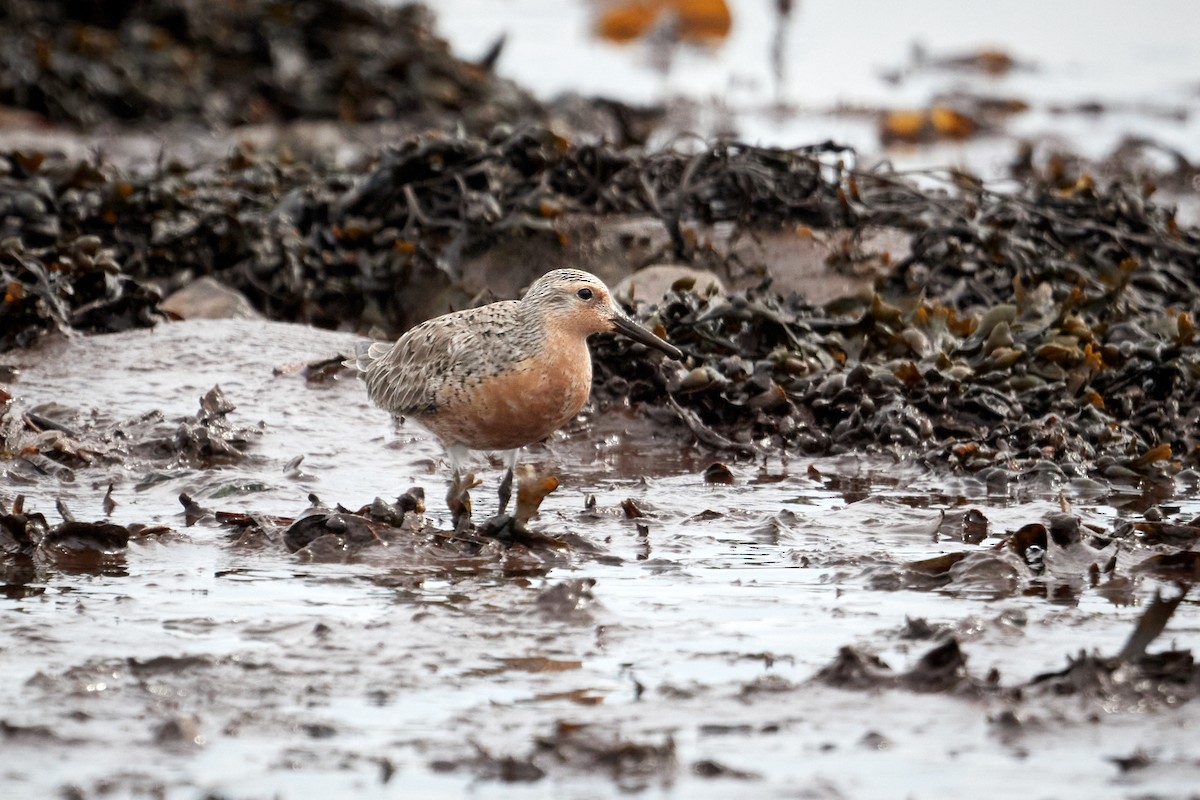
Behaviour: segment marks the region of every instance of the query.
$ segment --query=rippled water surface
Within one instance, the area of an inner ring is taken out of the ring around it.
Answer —
[[[302,514],[311,500],[355,508],[417,484],[427,488],[430,526],[446,528],[439,448],[415,428],[395,429],[352,378],[310,383],[291,365],[349,350],[351,337],[268,322],[195,322],[53,344],[21,354],[13,402],[22,412],[55,401],[54,418],[96,429],[158,409],[168,423],[196,412],[198,398],[217,383],[236,407],[231,422],[254,429],[245,462],[221,468],[147,466],[139,457],[83,468],[59,479],[26,480],[16,469],[0,497],[55,520],[57,499],[80,519],[100,519],[110,481],[116,522],[165,524],[170,532],[134,541],[119,567],[91,575],[47,566],[10,582],[1,606],[0,778],[30,797],[56,796],[70,786],[115,797],[166,797],[455,796],[605,797],[635,791],[645,796],[943,797],[1003,784],[1006,794],[1039,797],[1177,795],[1200,783],[1195,751],[1196,706],[1098,707],[1083,697],[1018,701],[993,695],[835,689],[814,678],[847,644],[876,655],[897,671],[909,670],[937,639],[912,638],[911,618],[958,638],[971,676],[1015,687],[1083,652],[1117,653],[1155,590],[1172,585],[1128,571],[1138,552],[1051,550],[1041,575],[994,548],[1006,533],[1069,506],[1087,527],[1103,532],[1157,504],[1173,519],[1200,514],[1193,488],[1109,487],[1030,476],[997,492],[971,479],[883,459],[761,459],[729,462],[733,484],[707,485],[700,475],[714,458],[692,448],[684,432],[651,427],[630,411],[600,410],[528,457],[555,471],[562,487],[545,501],[536,529],[576,539],[564,550],[415,561],[400,541],[336,558],[289,554],[277,537],[242,537],[208,517],[188,528],[177,496],[184,491],[209,510],[283,516]],[[966,550],[976,565],[942,586],[903,584],[901,564]],[[1194,598],[1181,606],[1155,648],[1197,646],[1200,614]],[[962,515],[973,507],[988,517],[990,536],[977,545],[961,541]],[[1121,586],[1089,583],[1087,565],[1116,553]],[[499,471],[481,462],[476,512],[488,514]],[[1149,768],[1123,772],[1111,760],[1141,751],[1154,759]],[[539,781],[510,783],[524,774],[504,758],[545,770]],[[621,503],[628,498],[645,516],[630,520]]]

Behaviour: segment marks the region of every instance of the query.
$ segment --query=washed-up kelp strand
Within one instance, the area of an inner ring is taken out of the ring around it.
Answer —
[[[207,468],[224,464],[234,464],[242,461],[253,437],[262,432],[252,428],[237,428],[227,418],[236,408],[227,398],[219,386],[215,386],[200,399],[200,411],[193,417],[182,420],[169,444],[170,449],[181,463],[196,464]]]
[[[1171,537],[1186,537],[1185,547],[1200,530],[1191,523],[1124,521],[1112,528],[1083,522],[1072,513],[1058,512],[1010,531],[979,534],[981,512],[975,509],[941,515],[934,540],[942,544],[961,540],[967,547],[911,561],[874,563],[857,573],[843,574],[846,580],[860,580],[873,590],[936,591],[958,596],[987,597],[1042,597],[1057,605],[1077,605],[1084,595],[1101,597],[1118,605],[1134,602],[1140,585],[1149,581],[1189,585],[1200,581],[1200,552],[1180,548],[1180,543],[1155,534],[1164,533]],[[1147,511],[1147,516],[1161,516],[1156,507]]]
[[[334,327],[350,322],[377,324],[396,332],[414,323],[405,290],[426,292],[458,281],[461,259],[506,238],[536,233],[558,240],[556,221],[565,214],[652,214],[663,221],[681,254],[696,249],[680,228],[685,222],[729,222],[768,227],[794,221],[821,226],[846,222],[846,207],[812,153],[720,143],[697,154],[673,150],[651,153],[596,144],[573,145],[540,126],[513,131],[500,127],[491,139],[443,134],[413,138],[385,152],[365,175],[311,164],[278,163],[242,152],[215,166],[190,169],[169,165],[152,174],[123,174],[103,164],[14,152],[0,159],[0,173],[8,173],[0,197],[26,210],[5,218],[3,233],[23,248],[72,248],[81,237],[98,237],[118,269],[113,277],[159,287],[164,295],[201,275],[215,274],[244,293],[266,316]],[[33,324],[44,317],[68,318],[68,307],[16,319],[15,330],[43,330]],[[40,289],[36,276],[13,274],[10,281],[28,295]],[[34,336],[28,333],[1,346],[27,344]],[[149,295],[133,294],[142,309],[154,300]]]
[[[479,779],[515,783],[534,783],[551,773],[576,772],[591,775],[607,773],[623,792],[637,793],[655,785],[669,785],[678,771],[676,748],[671,736],[650,741],[632,740],[604,728],[561,721],[545,736],[536,736],[528,753],[521,756],[493,754],[479,745],[472,743],[472,753],[459,757],[438,759],[429,764],[434,773],[471,772]]]
[[[9,403],[0,406],[0,478],[12,482],[33,482],[46,475],[73,481],[75,471],[97,464],[106,465],[136,463],[145,473],[143,481],[157,480],[155,469],[186,465],[206,468],[243,461],[260,428],[236,426],[229,418],[234,408],[219,387],[214,387],[201,398],[198,413],[169,422],[160,411],[152,411],[133,418],[112,418],[108,414],[49,403],[22,410]]]
[[[0,503],[0,572],[7,583],[11,583],[14,576],[20,576],[22,583],[44,580],[48,569],[74,573],[124,574],[127,549],[131,538],[143,538],[168,532],[166,527],[140,525],[126,526],[104,521],[86,522],[75,520],[60,502],[59,510],[64,522],[52,526],[42,513],[25,511],[23,496],[17,495],[10,510]]]
[[[97,235],[75,228],[71,222],[104,214],[101,199],[110,192],[120,193],[122,184],[107,184],[111,176],[91,163],[58,158],[48,159],[45,154],[16,152],[0,155],[0,288],[5,293],[0,308],[0,350],[29,345],[40,335],[53,330],[63,332],[73,329],[97,332],[110,332],[151,325],[163,317],[156,307],[160,300],[158,293],[132,277],[130,270],[120,262],[110,228],[97,219]]]
[[[907,673],[894,673],[881,659],[850,646],[843,646],[834,661],[820,670],[812,679],[816,682],[845,689],[872,690],[883,688],[905,688],[913,691],[962,694],[974,694],[983,692],[984,684],[970,677],[966,668],[966,659],[956,639],[949,638],[925,653]]]
[[[402,329],[415,292],[455,283],[462,257],[509,238],[555,235],[561,215],[655,215],[697,261],[725,258],[683,232],[698,221],[769,227],[885,224],[910,233],[912,255],[899,261],[871,302],[823,309],[761,289],[708,299],[681,292],[660,306],[651,322],[693,357],[687,372],[636,357],[627,344],[597,343],[598,395],[649,403],[683,422],[710,448],[745,452],[763,446],[830,454],[866,448],[923,454],[932,462],[1010,479],[1015,468],[1132,479],[1195,461],[1200,403],[1195,328],[1200,281],[1191,268],[1200,238],[1128,186],[1079,181],[1066,188],[1036,177],[1010,194],[995,193],[962,175],[935,189],[895,173],[824,166],[812,150],[781,150],[721,142],[692,152],[619,150],[600,144],[572,145],[544,128],[496,131],[495,137],[429,136],[413,138],[388,151],[365,175],[255,159],[241,153],[214,167],[126,177],[102,166],[12,154],[7,160],[12,192],[35,188],[50,198],[43,216],[5,218],[11,233],[39,247],[71,248],[79,237],[98,237],[132,279],[173,288],[195,275],[218,272],[270,316],[334,326],[353,320]]]
[[[1191,588],[1189,584],[1172,597],[1165,599],[1157,592],[1152,602],[1139,620],[1138,624],[1119,654],[1117,658],[1126,661],[1144,658],[1147,646],[1160,635],[1172,616]],[[1195,577],[1200,578],[1200,573]]]
[[[311,506],[295,518],[246,513],[234,510],[207,511],[186,494],[179,497],[188,526],[207,519],[233,530],[231,541],[238,546],[280,546],[304,561],[341,562],[369,555],[373,551],[384,551],[390,565],[404,564],[405,573],[425,575],[460,575],[470,573],[500,573],[508,576],[545,574],[550,568],[568,563],[573,552],[595,553],[595,547],[573,533],[558,537],[533,532],[509,517],[502,536],[490,535],[487,523],[457,531],[440,529],[425,518],[424,489],[414,486],[390,504],[379,497],[370,505],[354,510],[339,506],[326,508],[315,495],[309,495]]]
[[[434,34],[432,14],[417,3],[401,7],[353,0],[249,0],[208,3],[169,0],[135,3],[112,0],[82,3],[51,0],[13,0],[0,5],[0,105],[29,110],[52,120],[88,126],[107,121],[191,120],[225,125],[309,118],[335,119],[348,122],[389,119],[421,112],[457,112],[461,121],[490,125],[504,119],[529,118],[541,109],[528,95],[485,69],[452,56],[446,43]]]
[[[796,448],[815,454],[880,449],[922,454],[931,463],[978,471],[1044,468],[1061,478],[1090,470],[1110,479],[1136,479],[1167,467],[1196,466],[1200,409],[1200,359],[1189,311],[1172,314],[1165,296],[1137,322],[1116,318],[1117,312],[1069,310],[1074,292],[1056,307],[1048,291],[1022,301],[962,312],[928,298],[893,307],[878,296],[856,315],[834,318],[796,298],[783,298],[764,290],[711,299],[680,292],[659,306],[652,321],[700,365],[692,368],[631,357],[631,345],[612,339],[597,340],[597,396],[674,407],[680,419],[706,446]]]
[[[81,236],[62,245],[28,248],[19,236],[0,237],[0,286],[4,293],[0,306],[0,351],[31,345],[42,334],[52,331],[112,332],[151,325],[163,318],[157,307],[161,299],[155,291],[124,274],[111,249],[101,249],[100,240],[93,236]],[[6,198],[0,186],[0,216],[4,215]]]
[[[968,697],[1000,697],[1017,704],[1027,701],[1041,702],[1040,695],[1078,695],[1102,702],[1110,710],[1145,710],[1149,705],[1176,706],[1200,695],[1200,670],[1190,650],[1173,649],[1149,654],[1146,649],[1159,636],[1189,588],[1185,587],[1167,600],[1157,595],[1138,620],[1124,648],[1114,656],[1081,654],[1060,671],[1043,673],[1019,684],[1005,685],[995,669],[983,678],[974,677],[967,668],[968,661],[955,637],[948,637],[923,654],[908,672],[896,672],[875,655],[849,646],[842,648],[831,663],[814,674],[812,681],[848,690],[904,689],[917,692],[936,692]]]
[[[1140,618],[1122,650],[1114,658],[1082,653],[1063,670],[1036,676],[1028,684],[1029,690],[1057,695],[1079,695],[1103,700],[1112,707],[1144,708],[1147,702],[1174,705],[1193,699],[1200,691],[1200,668],[1189,649],[1173,649],[1155,653],[1146,653],[1147,648],[1160,634],[1190,589],[1190,584],[1183,584],[1174,596],[1164,599],[1158,592]]]

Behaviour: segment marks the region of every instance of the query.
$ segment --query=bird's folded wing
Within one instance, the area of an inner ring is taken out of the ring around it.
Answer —
[[[460,326],[441,324],[445,318],[437,318],[412,328],[393,345],[376,342],[368,348],[365,357],[367,364],[365,370],[369,393],[376,403],[393,414],[405,416],[429,413],[436,408],[438,389],[446,383],[453,381],[465,354],[471,352],[473,336]]]

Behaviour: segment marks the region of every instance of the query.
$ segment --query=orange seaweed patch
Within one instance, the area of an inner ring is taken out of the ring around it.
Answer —
[[[1186,311],[1179,314],[1177,318],[1177,342],[1181,344],[1191,344],[1195,337],[1195,325],[1190,314]]]
[[[644,35],[666,14],[672,14],[676,20],[678,38],[683,41],[700,42],[724,39],[732,27],[732,17],[725,0],[625,0],[608,5],[599,15],[596,25],[597,35],[607,40],[622,43],[634,40]]]
[[[884,116],[882,123],[883,135],[885,139],[916,142],[920,139],[925,128],[927,118],[924,111],[901,110],[887,112]]]
[[[632,41],[640,36],[653,25],[661,9],[657,8],[658,3],[638,2],[629,2],[612,7],[601,13],[596,25],[596,32],[602,38],[621,43]]]
[[[1133,462],[1135,466],[1145,466],[1160,461],[1168,460],[1172,455],[1172,450],[1170,444],[1166,443],[1161,443],[1135,459]]]
[[[980,448],[978,444],[974,442],[965,442],[965,443],[954,446],[953,449],[954,454],[961,459],[964,459],[978,452]]]
[[[981,124],[970,116],[947,106],[938,105],[928,109],[887,111],[882,117],[880,125],[880,138],[885,143],[920,143],[943,139],[963,140],[979,132]]]
[[[929,115],[930,122],[935,132],[942,137],[958,139],[969,138],[978,128],[978,124],[971,118],[946,106],[935,106],[930,110]]]
[[[897,378],[907,385],[912,386],[921,382],[923,378],[917,366],[912,361],[904,361],[896,368],[895,373]]]

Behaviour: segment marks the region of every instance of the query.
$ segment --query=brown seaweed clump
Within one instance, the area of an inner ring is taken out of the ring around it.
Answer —
[[[50,572],[81,574],[125,575],[127,549],[130,541],[160,536],[168,532],[166,527],[137,524],[126,526],[106,521],[86,522],[76,520],[61,501],[57,506],[63,521],[56,525],[50,524],[42,513],[25,511],[23,496],[17,495],[10,509],[0,501],[0,593],[10,598],[42,593],[45,588],[30,584],[43,583]]]
[[[15,0],[0,5],[0,105],[32,111],[52,121],[87,127],[106,122],[136,123],[189,121],[224,126],[315,118],[355,122],[397,119],[400,115],[452,113],[471,128],[536,115],[539,107],[528,95],[484,68],[453,57],[446,43],[434,34],[432,14],[421,5],[391,6],[355,0],[250,0],[202,2],[183,0],[65,2],[46,0]]]
[[[1004,685],[998,672],[993,670],[983,677],[972,676],[967,667],[968,659],[956,638],[949,636],[934,644],[907,672],[896,672],[876,656],[851,646],[843,646],[833,661],[813,675],[812,682],[850,691],[877,691],[881,689],[902,689],[920,693],[941,693],[967,698],[999,698],[1010,707],[998,721],[1013,733],[1021,726],[1018,711],[1055,702],[1065,711],[1072,705],[1058,700],[1070,698],[1087,714],[1101,708],[1106,713],[1176,707],[1195,698],[1200,689],[1200,670],[1190,650],[1173,648],[1159,652],[1147,653],[1147,647],[1158,637],[1191,587],[1182,583],[1169,599],[1157,593],[1137,622],[1122,650],[1113,657],[1081,652],[1061,670],[1043,673],[1014,685]]]
[[[775,226],[794,219],[822,227],[844,220],[834,186],[821,177],[819,163],[808,153],[722,145],[697,157],[683,152],[651,154],[599,144],[573,145],[542,126],[514,130],[500,127],[491,138],[437,134],[413,137],[383,152],[364,171],[282,162],[240,151],[216,165],[192,168],[169,164],[151,174],[125,173],[101,162],[85,162],[39,153],[0,153],[0,205],[8,198],[22,211],[0,219],[2,235],[18,239],[23,247],[71,247],[79,237],[98,236],[122,268],[118,274],[165,295],[202,275],[214,275],[243,292],[267,317],[307,322],[324,327],[379,325],[395,333],[417,322],[413,302],[459,282],[464,261],[502,243],[545,240],[562,250],[560,225],[567,215],[601,218],[619,214],[648,214],[663,221],[675,251],[688,258],[696,250],[684,232],[682,219]],[[65,305],[75,302],[69,271],[53,294]],[[0,346],[28,345],[36,334],[26,334]],[[18,275],[17,282],[36,290],[37,279]],[[47,308],[35,333],[52,326]]]
[[[774,448],[824,455],[863,450],[895,453],[1005,481],[1018,470],[1131,479],[1196,465],[1200,451],[1200,359],[1194,322],[1200,312],[1200,232],[1181,226],[1141,182],[1030,174],[1018,191],[1001,193],[960,174],[932,187],[884,169],[848,170],[836,144],[788,150],[726,142],[657,151],[569,141],[544,127],[496,128],[489,137],[433,134],[408,138],[360,169],[289,163],[238,152],[219,164],[191,169],[168,165],[151,174],[126,174],[107,165],[16,152],[0,157],[0,203],[7,203],[0,260],[9,288],[0,312],[7,347],[24,345],[54,326],[105,330],[152,321],[157,297],[201,275],[218,275],[270,318],[397,332],[420,320],[432,297],[464,281],[466,267],[501,249],[536,248],[542,268],[566,264],[580,220],[638,219],[660,228],[659,244],[630,266],[670,260],[708,267],[743,285],[779,266],[750,262],[728,241],[795,230],[862,231],[886,227],[907,245],[876,279],[873,296],[817,306],[772,290],[769,278],[747,292],[699,296],[685,287],[642,312],[691,357],[683,369],[642,359],[628,343],[600,340],[595,349],[597,399],[638,404],[679,422],[709,448],[745,453]],[[719,227],[732,231],[723,244],[710,233]]]
[[[0,388],[0,455],[0,479],[15,484],[35,481],[47,475],[73,482],[76,471],[99,465],[129,463],[133,458],[144,469],[184,466],[206,469],[243,462],[261,431],[258,427],[236,427],[228,417],[236,409],[217,385],[199,399],[199,410],[195,415],[168,421],[160,411],[150,411],[131,419],[115,418],[105,412],[99,414],[49,401],[18,412],[9,393]]]
[[[674,342],[696,358],[686,374],[630,359],[627,343],[605,341],[597,349],[601,394],[667,406],[706,444],[723,449],[792,448],[815,454],[875,449],[923,457],[932,464],[978,472],[1000,470],[999,478],[1027,468],[1052,471],[1060,478],[1094,471],[1109,479],[1129,479],[1197,464],[1200,442],[1195,433],[1200,414],[1200,359],[1194,321],[1200,310],[1200,283],[1192,267],[1200,255],[1200,233],[1177,225],[1171,208],[1155,206],[1142,186],[1116,181],[1104,187],[1083,178],[1066,190],[1035,176],[1017,193],[999,194],[960,176],[946,191],[922,189],[897,176],[880,173],[845,174],[843,195],[855,225],[890,225],[910,231],[911,253],[878,280],[873,298],[819,307],[770,291],[769,283],[742,295],[706,297],[680,291],[657,307],[654,319]]]

